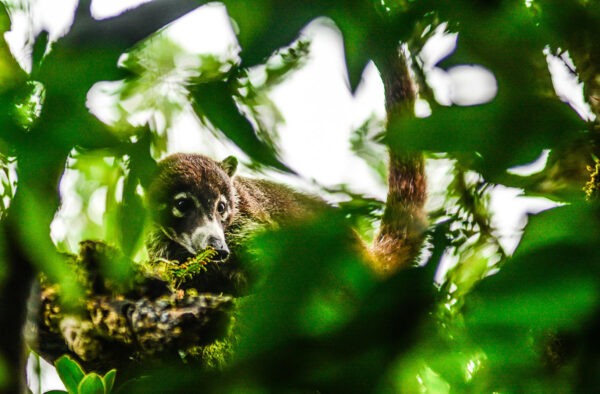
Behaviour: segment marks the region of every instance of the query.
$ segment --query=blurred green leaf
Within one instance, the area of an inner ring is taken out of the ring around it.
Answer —
[[[480,308],[470,313],[467,319],[471,324],[481,326],[511,327],[525,329],[535,322],[536,329],[541,330],[549,328],[571,328],[581,322],[583,317],[589,315],[598,304],[597,279],[593,277],[594,272],[587,262],[596,256],[583,248],[555,246],[523,255],[519,254],[509,261],[502,271],[494,277],[483,282],[478,288],[473,298],[484,297],[486,301],[485,310]]]
[[[29,81],[23,88],[15,105],[15,115],[17,123],[25,130],[30,130],[33,126],[35,121],[37,121],[41,113],[45,96],[45,91],[44,87],[41,83],[34,81]]]
[[[202,84],[192,89],[192,95],[197,105],[197,111],[201,116],[205,116],[214,126],[221,130],[235,143],[254,160],[260,163],[274,167],[284,171],[290,171],[276,156],[273,147],[268,146],[262,141],[258,139],[255,131],[251,123],[246,117],[242,115],[232,95],[231,83],[223,82],[214,82],[207,84]]]
[[[312,0],[306,1],[258,0],[252,3],[236,1],[224,1],[229,14],[233,19],[237,27],[238,40],[242,49],[242,66],[249,67],[262,63],[274,52],[280,48],[288,45],[297,38],[301,29],[314,19],[325,15],[330,2]]]
[[[600,236],[600,230],[597,219],[597,208],[593,205],[585,204],[582,202],[578,202],[549,210],[533,216],[530,219],[521,243],[517,252],[525,253],[556,244],[579,246],[592,245]]]
[[[527,227],[522,241],[513,258],[497,277],[506,278],[506,282],[490,280],[484,285],[490,287],[499,295],[500,289],[495,286],[504,285],[506,293],[515,290],[512,286],[522,286],[527,284],[533,297],[530,302],[543,301],[542,296],[546,296],[548,304],[557,303],[550,310],[558,311],[566,307],[571,310],[561,316],[547,315],[548,319],[554,317],[562,319],[570,314],[575,315],[590,308],[596,301],[598,267],[594,263],[597,257],[597,252],[593,245],[600,235],[600,229],[597,219],[597,208],[592,205],[580,203],[555,208],[534,216]],[[581,303],[581,307],[569,306],[570,302]],[[540,306],[539,311],[547,309]]]
[[[243,326],[248,328],[248,332],[244,334],[240,348],[240,357],[267,350],[296,336],[311,336],[330,331],[338,327],[355,313],[352,300],[365,292],[372,284],[373,279],[352,250],[350,234],[346,231],[346,226],[336,214],[324,212],[320,219],[313,223],[285,228],[275,234],[266,234],[257,239],[253,248],[260,251],[259,258],[261,268],[267,272],[262,280],[267,286],[262,288],[255,301],[248,305],[242,316],[248,320]],[[269,313],[257,313],[260,309]]]
[[[350,142],[352,151],[368,163],[370,167],[374,169],[383,181],[387,181],[387,163],[384,158],[385,158],[382,147],[378,140],[385,129],[385,125],[382,120],[373,115],[361,125],[353,132],[350,138]]]
[[[490,381],[510,387],[515,387],[518,381],[529,374],[539,373],[544,355],[547,351],[545,339],[549,333],[584,330],[598,309],[600,301],[598,268],[595,263],[600,257],[594,244],[597,239],[598,226],[594,209],[589,206],[576,205],[550,210],[533,219],[527,229],[522,245],[499,273],[481,282],[466,301],[465,310],[465,320],[469,332],[484,349],[489,361],[493,377]],[[544,387],[544,379],[536,383]]]
[[[149,376],[142,377],[128,380],[119,385],[114,394],[118,394],[143,393],[153,389],[159,388],[164,388],[164,390],[168,390],[169,384],[153,384],[152,380]],[[168,378],[172,378],[172,375],[166,378],[167,383],[171,383]],[[151,384],[145,384],[150,380]]]
[[[8,369],[6,363],[6,362],[3,356],[0,356],[0,388],[3,388],[7,386],[10,381],[10,377],[8,375]]]
[[[380,378],[382,372],[392,361],[396,355],[412,345],[423,318],[431,304],[433,268],[410,270],[399,274],[385,283],[377,283],[356,254],[355,240],[337,212],[323,212],[316,221],[281,228],[278,232],[261,235],[253,244],[258,251],[258,263],[267,273],[261,277],[260,290],[242,307],[240,321],[241,330],[239,349],[236,354],[240,358],[231,373],[232,381],[237,381],[239,375],[236,366],[265,382],[268,387],[288,390],[293,387],[315,387],[330,392],[368,391]],[[278,371],[287,370],[286,378],[282,379]]]
[[[31,74],[35,75],[40,67],[48,49],[49,43],[49,35],[47,31],[43,31],[36,37],[32,52],[32,70]]]
[[[386,141],[393,149],[402,150],[413,149],[437,152],[450,152],[459,153],[476,152],[481,155],[480,169],[487,178],[492,180],[503,176],[507,168],[520,164],[532,162],[543,149],[551,149],[576,136],[576,131],[586,128],[583,122],[567,105],[556,100],[543,99],[524,94],[517,98],[499,97],[491,103],[472,107],[437,107],[429,118],[398,119],[387,128]]]
[[[10,90],[22,84],[26,81],[27,75],[19,65],[13,56],[4,37],[0,41],[0,95],[3,95],[8,90]],[[11,29],[11,23],[6,2],[2,2],[0,5],[0,31],[4,34]],[[3,108],[8,108],[11,106],[3,106]]]
[[[396,12],[382,2],[376,1],[353,0],[353,1],[338,1],[328,13],[342,32],[344,39],[345,56],[351,92],[354,92],[361,80],[363,71],[369,60],[373,60],[381,72],[385,66],[398,52],[399,43],[407,43],[420,36],[422,27],[418,25],[431,11],[430,5],[423,1],[402,2],[403,12]]]
[[[61,289],[61,300],[66,305],[73,306],[77,299],[82,294],[82,290],[73,272],[51,242],[48,229],[54,210],[49,200],[41,198],[46,194],[33,186],[25,187],[19,183],[20,189],[14,203],[12,212],[27,223],[27,226],[19,226],[17,235],[25,247],[25,252],[38,269],[46,274],[51,281],[60,285]]]
[[[369,60],[374,60],[381,72],[401,42],[408,48],[420,83],[427,83],[427,70],[418,55],[435,27],[447,22],[447,30],[459,32],[458,50],[439,64],[439,72],[454,65],[479,64],[495,75],[499,95],[488,104],[471,107],[440,107],[428,86],[420,86],[421,97],[429,100],[433,115],[425,119],[394,119],[383,141],[396,152],[415,149],[442,153],[444,158],[456,158],[454,179],[443,192],[443,203],[431,217],[435,230],[431,241],[433,253],[425,267],[404,271],[385,281],[376,280],[360,259],[355,235],[347,225],[370,227],[381,209],[381,202],[343,190],[352,199],[340,205],[340,211],[319,213],[315,221],[286,226],[254,239],[248,248],[256,251],[257,293],[241,304],[239,355],[220,375],[175,367],[144,382],[124,383],[120,392],[201,388],[207,392],[289,392],[295,390],[334,392],[583,392],[596,390],[599,282],[597,241],[600,235],[596,202],[582,204],[583,195],[563,195],[565,206],[531,217],[522,241],[513,258],[503,259],[489,202],[493,181],[511,185],[505,169],[534,160],[544,148],[558,155],[577,137],[587,149],[576,151],[575,168],[600,155],[593,122],[587,124],[555,96],[543,51],[569,51],[574,63],[573,72],[584,84],[584,97],[594,105],[599,58],[600,5],[593,1],[483,1],[258,0],[254,2],[224,1],[239,31],[241,59],[223,59],[209,55],[182,62],[183,50],[167,39],[155,37],[131,50],[131,46],[172,19],[166,8],[182,11],[182,2],[155,1],[143,7],[163,6],[164,14],[124,24],[135,11],[104,21],[93,20],[87,12],[90,1],[82,2],[73,30],[44,58],[48,36],[42,33],[33,45],[33,73],[30,79],[17,64],[3,39],[0,48],[0,150],[18,161],[18,185],[7,176],[1,177],[3,197],[10,197],[0,207],[17,235],[18,245],[3,242],[0,275],[18,281],[20,270],[7,270],[6,258],[14,247],[23,249],[36,267],[62,286],[68,300],[77,297],[76,281],[54,249],[47,232],[58,204],[56,185],[71,151],[77,150],[75,169],[80,172],[75,191],[84,201],[79,213],[86,214],[89,197],[106,186],[107,201],[103,219],[94,225],[88,220],[82,238],[96,233],[120,244],[127,257],[102,263],[105,276],[125,280],[131,267],[130,259],[139,245],[146,215],[139,190],[148,184],[155,164],[150,152],[159,157],[167,148],[164,132],[187,104],[190,84],[197,111],[207,122],[220,129],[257,163],[289,171],[276,155],[277,136],[261,124],[260,109],[266,105],[277,122],[284,121],[266,91],[286,79],[307,57],[300,30],[320,16],[330,18],[342,32],[350,89],[354,91]],[[116,372],[87,375],[70,359],[58,360],[70,392],[107,392],[112,390]],[[118,119],[107,128],[85,106],[90,88],[100,81],[120,81],[113,97]],[[355,152],[383,175],[381,158],[364,143],[372,136],[362,129],[352,142]],[[548,338],[564,339],[569,356],[552,368],[545,363]],[[164,131],[132,128],[130,116],[147,109],[153,118],[165,120]],[[435,304],[434,271],[448,254],[460,261],[446,273]],[[251,86],[240,76],[253,66],[264,67],[265,86]],[[521,183],[547,197],[543,183],[558,176],[550,165],[544,179],[532,177]],[[29,3],[2,2],[1,32],[10,30],[7,6],[27,7]],[[0,362],[0,384],[7,382],[10,366]],[[574,185],[586,182],[567,172]],[[122,202],[116,191],[121,179],[123,183]]]
[[[594,1],[576,1],[565,3],[555,0],[535,1],[538,11],[534,14],[537,19],[539,24],[548,30],[549,34],[555,39],[554,47],[559,48],[568,48],[577,52],[585,48],[589,45],[594,45],[595,39],[600,33],[600,8],[598,3]]]
[[[341,9],[341,14],[337,18],[334,14],[334,20],[342,32],[344,41],[344,50],[346,65],[351,91],[354,92],[361,80],[364,69],[369,61],[373,59],[373,50],[376,50],[377,46],[371,46],[373,35],[381,35],[380,31],[376,32],[370,31],[372,20],[367,19],[372,16],[372,12],[364,13],[364,9],[354,14]],[[394,41],[386,43],[393,46],[399,42],[399,37],[394,37]],[[359,15],[367,20],[358,21],[355,17]],[[379,37],[383,40],[389,37]],[[365,0],[364,4],[369,4]]]
[[[281,83],[287,80],[293,72],[302,68],[310,56],[310,41],[304,38],[300,38],[289,46],[276,51],[268,60],[264,66],[260,65],[247,70],[240,70],[240,76],[237,80],[239,85],[236,92],[238,101],[243,104],[241,108],[245,115],[250,117],[256,124],[256,133],[258,138],[267,146],[275,150],[279,141],[279,126],[285,122],[284,117],[274,101],[270,98],[270,93]]]
[[[144,229],[147,213],[142,198],[138,192],[141,182],[147,183],[147,177],[154,167],[154,163],[149,154],[150,151],[147,139],[144,143],[139,143],[132,155],[129,164],[129,173],[125,178],[123,190],[123,199],[118,209],[119,227],[119,240],[120,248],[127,257],[132,257],[139,246]],[[123,270],[128,267],[122,267]]]

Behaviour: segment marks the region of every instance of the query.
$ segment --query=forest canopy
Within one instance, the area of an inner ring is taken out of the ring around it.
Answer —
[[[332,197],[336,205],[315,221],[260,234],[249,241],[263,271],[255,293],[246,299],[193,298],[202,302],[236,309],[236,326],[240,331],[231,360],[204,368],[143,365],[143,379],[120,381],[122,370],[84,371],[64,357],[56,365],[78,377],[72,392],[112,391],[133,392],[183,392],[201,390],[208,392],[589,392],[598,386],[600,348],[596,329],[600,323],[599,220],[598,216],[600,81],[600,2],[585,0],[411,1],[395,0],[287,0],[223,1],[237,42],[225,56],[191,53],[166,35],[162,28],[208,1],[154,0],[107,19],[95,19],[90,12],[90,1],[80,1],[69,29],[63,35],[43,30],[30,17],[23,53],[0,40],[0,313],[4,333],[0,338],[0,389],[15,392],[24,368],[22,334],[31,286],[39,275],[58,286],[66,311],[88,292],[65,255],[78,252],[77,242],[92,239],[111,245],[120,257],[103,260],[98,269],[106,282],[118,287],[132,282],[132,262],[145,259],[144,234],[149,215],[144,198],[158,159],[168,153],[180,113],[191,113],[204,127],[201,132],[232,143],[248,171],[261,175],[294,173],[281,154],[278,131],[285,120],[270,92],[304,67],[311,55],[311,37],[301,33],[312,22],[323,19],[342,36],[349,92],[356,93],[367,65],[383,70],[390,50],[407,58],[423,112],[415,117],[415,107],[387,119],[375,113],[345,141],[378,178],[385,179],[383,150],[424,154],[429,170],[443,168],[442,187],[430,181],[429,225],[423,250],[416,265],[382,280],[371,273],[348,242],[349,228],[369,240],[382,217],[385,201],[342,184],[332,187],[312,184],[321,195]],[[444,100],[433,85],[433,72],[447,72],[474,65],[492,75],[497,87],[487,102],[475,103]],[[497,191],[509,188],[524,196],[543,198],[553,207],[530,217],[511,248],[504,243],[491,202]],[[0,1],[0,23],[5,39],[23,15],[32,16],[36,1]],[[435,35],[457,36],[456,50],[432,64],[425,61],[423,48]],[[557,92],[557,66],[579,87],[580,106]],[[101,112],[89,102],[93,91],[111,98],[111,112]],[[542,169],[525,174],[514,169],[540,159]],[[62,237],[50,232],[54,220],[64,220]],[[69,199],[77,202],[74,212],[61,210]]]

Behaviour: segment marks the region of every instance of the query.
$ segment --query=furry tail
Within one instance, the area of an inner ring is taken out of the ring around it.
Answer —
[[[397,152],[390,149],[389,154],[388,195],[380,229],[371,250],[372,261],[376,271],[382,274],[390,274],[402,268],[410,266],[417,256],[424,238],[424,231],[427,225],[427,221],[424,206],[427,194],[424,159],[422,154],[413,152]],[[393,119],[400,116],[414,116],[414,106],[416,98],[416,89],[411,77],[405,53],[394,50],[390,56],[377,63],[384,85],[386,97],[386,109],[388,117],[388,123]]]

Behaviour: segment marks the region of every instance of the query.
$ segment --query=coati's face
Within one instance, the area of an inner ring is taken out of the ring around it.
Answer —
[[[182,261],[199,253],[208,247],[212,247],[217,251],[219,259],[224,260],[229,256],[229,249],[225,239],[224,230],[231,223],[235,210],[232,176],[238,162],[233,158],[227,158],[222,163],[197,154],[176,154],[163,159],[158,166],[158,173],[149,189],[149,203],[156,229],[153,238],[148,241],[150,256]]]

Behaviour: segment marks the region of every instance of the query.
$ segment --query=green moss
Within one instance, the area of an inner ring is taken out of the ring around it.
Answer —
[[[218,253],[212,248],[207,248],[194,257],[190,257],[183,263],[173,260],[169,260],[161,259],[156,261],[150,262],[149,268],[150,272],[169,283],[174,289],[178,289],[185,283],[189,281],[206,270],[206,266]]]
[[[200,296],[198,289],[193,287],[193,280],[206,271],[206,267],[218,253],[211,247],[182,263],[164,259],[135,263],[131,262],[133,273],[125,288],[104,277],[100,271],[104,262],[109,259],[121,258],[122,254],[117,249],[99,241],[83,241],[77,255],[64,255],[65,259],[75,274],[77,280],[85,290],[76,308],[68,309],[69,313],[78,316],[82,324],[93,325],[87,312],[98,307],[96,295],[109,295],[108,300],[122,300],[127,297],[134,301],[148,296],[155,297],[160,291],[160,299],[150,298],[155,302],[166,302],[177,308],[181,300]],[[225,329],[220,327],[218,337],[223,338],[207,345],[179,349],[182,361],[198,365],[207,370],[222,370],[233,358],[234,346],[237,340],[232,327],[236,324],[233,316],[231,325]],[[60,302],[60,286],[50,281],[45,275],[41,274],[40,279],[42,303],[41,323],[55,334],[61,335],[60,325],[65,316],[65,309]],[[113,323],[103,322],[104,326],[108,327],[116,321],[123,323],[126,317],[117,313],[101,317],[109,319]],[[91,347],[87,342],[77,354],[82,354]],[[93,304],[86,304],[90,299]],[[117,341],[124,341],[121,336]]]
[[[596,199],[599,195],[600,185],[600,160],[595,158],[595,166],[588,166],[587,168],[590,175],[590,179],[585,185],[583,189],[585,193],[588,200]]]
[[[216,341],[209,345],[203,346],[198,346],[188,349],[185,359],[196,362],[199,362],[202,368],[209,370],[223,370],[229,363],[234,353],[233,339],[229,337]]]
[[[208,345],[200,346],[196,346],[189,348],[184,352],[180,353],[181,357],[184,362],[199,364],[204,370],[214,370],[221,371],[230,364],[235,352],[236,345],[238,341],[238,329],[237,319],[233,316],[227,333],[225,337],[214,342]]]

